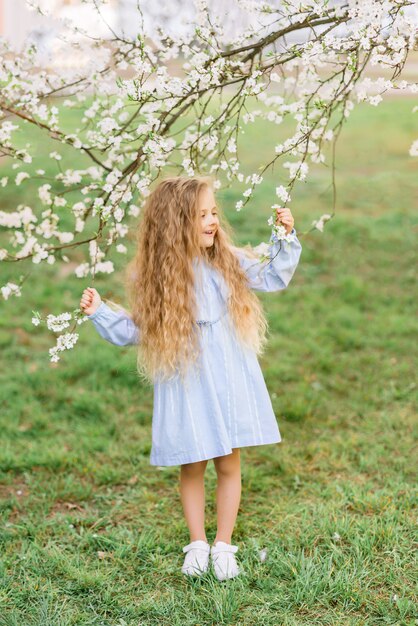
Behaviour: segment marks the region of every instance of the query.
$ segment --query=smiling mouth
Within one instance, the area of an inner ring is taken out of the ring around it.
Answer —
[[[212,231],[204,231],[204,234],[211,235],[213,235],[215,232],[215,230],[210,230]]]

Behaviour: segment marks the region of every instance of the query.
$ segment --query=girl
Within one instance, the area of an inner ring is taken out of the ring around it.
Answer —
[[[147,199],[138,231],[136,255],[128,266],[125,280],[131,313],[113,310],[94,288],[85,288],[79,305],[104,339],[118,346],[138,344],[138,373],[155,386],[150,464],[160,466],[180,465],[180,496],[191,540],[182,550],[186,554],[182,569],[185,575],[199,575],[208,570],[209,554],[218,580],[235,577],[241,572],[234,555],[238,549],[231,541],[241,496],[240,447],[280,443],[281,437],[257,356],[261,354],[266,340],[267,323],[259,300],[252,291],[278,291],[287,287],[296,269],[302,249],[294,228],[294,220],[289,208],[277,209],[277,221],[283,224],[289,237],[280,242],[273,232],[270,241],[270,262],[262,261],[249,247],[237,248],[232,245],[232,231],[216,205],[211,178],[202,177],[174,177],[162,181]],[[204,525],[205,496],[204,473],[209,459],[214,460],[217,477],[217,534],[212,548],[207,541]]]

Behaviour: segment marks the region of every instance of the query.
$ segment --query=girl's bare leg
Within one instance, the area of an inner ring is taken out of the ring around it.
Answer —
[[[180,492],[184,513],[190,534],[190,542],[200,539],[207,541],[204,522],[205,512],[205,493],[204,476],[206,467],[208,460],[198,462],[185,464],[181,465],[180,476]]]
[[[217,532],[214,544],[218,541],[222,541],[230,544],[239,508],[241,493],[241,481],[240,448],[235,448],[231,454],[220,457],[214,458],[214,462],[218,480],[216,499],[217,501]]]

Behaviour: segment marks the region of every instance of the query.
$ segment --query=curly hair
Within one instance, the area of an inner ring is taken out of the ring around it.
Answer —
[[[199,328],[196,322],[196,308],[193,261],[196,257],[202,259],[220,272],[229,288],[228,309],[232,326],[241,342],[258,354],[262,353],[266,341],[267,323],[260,300],[249,288],[246,275],[240,264],[236,252],[240,250],[253,258],[257,258],[249,246],[239,249],[233,246],[231,227],[218,207],[219,223],[212,247],[200,247],[199,193],[207,186],[213,189],[213,178],[204,176],[173,177],[162,180],[147,198],[138,226],[136,237],[137,245],[136,254],[126,268],[125,283],[132,319],[140,329],[140,340],[138,347],[137,370],[144,379],[152,382],[157,375],[164,378],[169,378],[179,374],[183,375],[191,364],[195,363],[200,353]]]

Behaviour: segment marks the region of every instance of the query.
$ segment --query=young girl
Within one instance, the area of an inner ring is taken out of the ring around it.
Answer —
[[[281,437],[257,356],[261,354],[266,340],[267,323],[259,300],[253,291],[278,291],[287,287],[297,267],[302,249],[294,228],[294,220],[289,209],[277,209],[277,218],[292,237],[281,241],[271,234],[270,262],[262,261],[249,247],[237,248],[232,245],[232,231],[216,205],[211,178],[202,177],[174,177],[162,181],[147,199],[138,230],[136,255],[127,268],[126,284],[131,314],[122,309],[117,311],[103,302],[95,288],[85,288],[79,304],[104,339],[118,346],[138,344],[138,372],[155,386],[150,464],[158,466],[180,465],[180,494],[191,542],[182,549],[186,555],[181,571],[188,575],[199,575],[207,571],[210,554],[216,577],[220,580],[234,577],[241,572],[234,555],[238,549],[231,541],[241,496],[240,447],[280,443]],[[214,460],[217,477],[217,533],[212,548],[207,541],[204,524],[205,495],[204,476],[206,466],[209,459]]]

